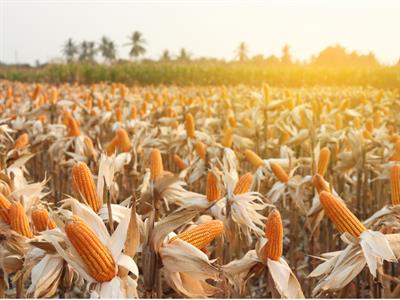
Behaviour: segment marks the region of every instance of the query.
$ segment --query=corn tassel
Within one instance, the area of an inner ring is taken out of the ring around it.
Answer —
[[[360,236],[360,234],[366,230],[365,226],[361,223],[355,215],[349,210],[345,204],[330,193],[323,191],[320,194],[320,202],[324,208],[325,212],[328,217],[335,225],[340,233],[348,232],[349,233],[356,238]]]
[[[75,188],[83,199],[82,200],[94,210],[92,211],[98,212],[100,209],[102,204],[100,200],[96,191],[96,188],[92,173],[87,165],[83,162],[77,162],[72,168],[72,176]]]
[[[107,282],[112,280],[116,276],[117,270],[115,262],[110,250],[105,247],[93,231],[81,220],[75,217],[65,225],[65,231],[68,238],[84,263],[89,274],[98,282]]]
[[[20,202],[15,202],[17,203],[12,204],[9,210],[10,228],[13,230],[26,237],[31,238],[33,237],[33,234],[29,224],[29,221],[24,208]]]
[[[275,209],[269,213],[265,226],[265,236],[268,240],[261,250],[261,258],[265,261],[268,259],[275,260],[275,261],[279,260],[282,255],[283,251],[283,228],[281,216],[278,210]]]
[[[251,188],[253,181],[253,175],[249,172],[239,178],[239,179],[235,186],[233,194],[237,195],[249,192]]]
[[[180,239],[191,244],[195,247],[199,249],[203,249],[207,247],[211,242],[223,232],[224,226],[222,222],[218,220],[215,220],[199,225],[194,228],[179,234],[171,239],[170,243],[177,239]]]
[[[37,209],[32,212],[32,218],[33,224],[37,232],[41,232],[47,230],[47,229],[51,230],[56,228],[56,225],[54,221],[50,218],[49,217],[48,211],[45,209]]]

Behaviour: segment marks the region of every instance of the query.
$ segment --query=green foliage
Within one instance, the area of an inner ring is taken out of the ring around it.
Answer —
[[[356,66],[343,66],[339,67],[307,65],[267,66],[249,63],[230,63],[216,62],[212,63],[157,62],[124,62],[113,64],[109,66],[100,64],[90,63],[53,64],[38,68],[0,67],[0,79],[5,79],[26,82],[47,82],[51,83],[76,82],[88,84],[101,81],[148,85],[153,84],[200,85],[236,85],[241,84],[258,86],[265,82],[277,86],[297,87],[319,85],[341,85],[372,86],[382,88],[398,88],[400,84],[400,66],[378,66],[372,67]]]

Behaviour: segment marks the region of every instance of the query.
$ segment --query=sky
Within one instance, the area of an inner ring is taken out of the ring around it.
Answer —
[[[266,57],[273,54],[280,57],[282,46],[289,43],[293,57],[304,61],[328,46],[339,43],[351,51],[355,50],[364,54],[373,51],[382,63],[391,64],[397,62],[400,57],[400,1],[394,0],[270,0],[259,1],[253,0],[242,1],[212,0],[157,0],[138,1],[118,0],[111,1],[99,0],[36,0],[0,0],[0,61],[10,63],[26,63],[34,64],[36,60],[43,62],[62,56],[61,49],[66,40],[71,37],[76,42],[87,40],[99,41],[104,34],[116,43],[119,57],[128,58],[129,46],[124,46],[128,41],[128,36],[135,30],[141,31],[147,42],[147,52],[145,56],[149,58],[159,58],[165,48],[176,55],[183,46],[195,57],[213,57],[231,59],[235,56],[234,51],[242,40],[247,44],[251,55],[262,54]]]

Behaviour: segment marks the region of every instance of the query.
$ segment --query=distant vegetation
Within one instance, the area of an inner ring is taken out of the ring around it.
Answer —
[[[33,67],[26,65],[10,65],[0,64],[0,79],[5,79],[23,81],[44,81],[54,83],[71,82],[90,83],[102,81],[119,82],[130,84],[175,84],[182,85],[199,84],[203,85],[218,84],[237,84],[258,85],[263,82],[283,86],[324,85],[358,85],[395,88],[400,86],[400,62],[392,66],[382,66],[371,51],[367,56],[356,52],[348,52],[344,47],[337,45],[328,47],[306,61],[299,61],[294,59],[291,54],[289,45],[284,46],[280,57],[272,55],[267,57],[261,54],[249,57],[249,47],[245,42],[241,42],[235,50],[235,56],[232,61],[228,61],[211,58],[197,58],[183,47],[176,56],[166,49],[157,60],[145,58],[148,44],[140,32],[135,31],[128,38],[128,43],[123,45],[130,48],[129,55],[131,60],[122,59],[118,57],[118,50],[115,43],[105,35],[98,43],[91,41],[82,41],[78,43],[69,38],[62,47],[63,61],[47,63]]]

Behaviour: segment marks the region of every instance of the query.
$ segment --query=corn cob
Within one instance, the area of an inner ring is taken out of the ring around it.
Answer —
[[[115,114],[117,122],[118,122],[122,123],[123,121],[123,119],[122,108],[119,106],[118,105],[115,111]]]
[[[395,143],[394,152],[390,159],[392,161],[400,161],[400,138],[398,138],[396,137]]]
[[[110,156],[116,152],[117,148],[119,145],[119,141],[118,136],[115,136],[108,145],[106,149],[106,152],[108,156]]]
[[[233,114],[232,112],[228,117],[228,121],[230,126],[233,128],[237,127],[237,123],[234,115]]]
[[[199,249],[203,249],[207,247],[211,242],[223,232],[224,226],[222,222],[218,220],[215,220],[199,225],[194,228],[179,234],[175,237],[171,238],[170,243],[177,239],[180,239],[191,244]]]
[[[137,110],[136,106],[132,106],[131,109],[130,114],[130,118],[132,119],[136,119],[137,115]]]
[[[41,91],[41,85],[37,84],[35,87],[34,91],[32,95],[32,100],[36,100],[38,97]]]
[[[286,183],[289,181],[289,177],[285,170],[278,164],[273,162],[271,162],[270,167],[271,165],[271,169],[274,174],[278,179],[280,181],[284,183]]]
[[[54,222],[50,217],[49,219],[48,211],[45,209],[37,209],[32,212],[32,218],[33,224],[37,232],[41,232],[45,230],[50,229],[50,230],[56,228],[56,224]]]
[[[241,176],[235,186],[233,194],[237,195],[249,192],[251,188],[253,181],[253,175],[249,172]]]
[[[318,193],[321,193],[322,191],[331,192],[328,184],[321,175],[317,174],[313,176],[312,180],[312,184],[315,189],[317,189]]]
[[[275,261],[279,260],[282,255],[283,251],[283,228],[281,216],[278,210],[275,209],[269,213],[265,226],[265,236],[268,240],[261,250],[260,256],[264,261],[268,259],[275,260]]]
[[[391,186],[391,195],[392,205],[399,205],[400,203],[400,165],[396,165],[391,168],[390,178]]]
[[[206,145],[200,141],[195,144],[195,148],[196,152],[198,155],[202,160],[206,160],[207,150]]]
[[[355,237],[359,237],[361,233],[366,230],[365,226],[361,223],[355,215],[349,210],[345,204],[330,193],[323,191],[320,194],[320,201],[324,209],[326,214],[329,218],[335,225],[340,233],[348,232]]]
[[[228,127],[225,131],[222,143],[223,146],[227,148],[231,148],[233,141],[233,132],[232,128]]]
[[[318,167],[317,174],[324,176],[327,170],[327,168],[329,164],[331,152],[330,152],[329,148],[325,147],[320,151],[318,162]]]
[[[271,99],[270,92],[270,88],[268,84],[264,84],[263,88],[264,94],[264,101],[265,105],[268,105]]]
[[[9,200],[1,193],[0,194],[0,219],[2,219],[6,224],[10,224],[9,211],[10,207],[11,209],[11,204]]]
[[[163,171],[163,166],[162,157],[160,151],[157,149],[152,149],[151,153],[150,154],[150,164],[151,180],[154,181],[159,178]]]
[[[208,172],[207,177],[206,193],[207,199],[209,202],[213,202],[221,198],[220,191],[218,185],[218,179],[214,173],[212,172]]]
[[[373,120],[370,119],[366,121],[365,126],[366,130],[370,133],[374,132],[373,131],[374,125]]]
[[[83,201],[93,209],[93,211],[98,212],[101,207],[101,202],[96,191],[96,188],[92,173],[86,163],[82,162],[77,162],[72,168],[72,176],[75,188],[80,195]]]
[[[256,153],[249,149],[246,149],[245,151],[245,155],[247,159],[253,166],[257,168],[261,166],[263,163],[263,161]]]
[[[77,121],[72,117],[70,117],[68,121],[68,136],[71,137],[76,137],[80,135],[80,127]]]
[[[98,282],[104,282],[111,281],[116,276],[117,268],[113,257],[109,249],[104,246],[94,232],[80,219],[75,217],[65,225],[65,231],[68,238],[84,263],[89,274]]]
[[[9,210],[10,228],[13,230],[26,237],[31,238],[33,237],[33,234],[29,224],[29,221],[24,208],[19,202],[17,202],[12,204]]]
[[[188,113],[185,118],[185,124],[187,135],[190,138],[195,138],[195,126],[194,119],[191,113]]]
[[[29,141],[29,137],[27,133],[23,133],[17,138],[14,145],[14,149],[21,149],[27,145]]]
[[[128,134],[125,129],[121,128],[119,128],[116,133],[116,135],[118,139],[118,143],[119,149],[123,152],[129,152],[132,147]]]
[[[177,168],[181,171],[187,168],[187,164],[176,154],[173,155],[173,160]]]

